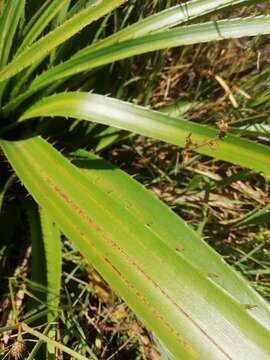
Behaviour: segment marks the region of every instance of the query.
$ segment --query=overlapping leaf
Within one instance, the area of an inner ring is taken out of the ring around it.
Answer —
[[[116,127],[158,139],[166,142],[184,147],[187,141],[189,135],[194,143],[201,146],[194,146],[194,150],[207,155],[234,163],[262,172],[267,176],[270,176],[270,153],[268,147],[246,139],[243,139],[235,135],[229,134],[222,138],[217,137],[218,130],[211,127],[189,122],[181,118],[177,118],[171,117],[163,113],[154,111],[128,103],[100,95],[88,93],[76,93],[72,92],[59,94],[46,98],[29,108],[21,118],[20,121],[25,121],[31,118],[49,116],[60,116],[92,121],[111,126]]]
[[[259,322],[250,313],[250,307],[242,304],[220,286],[212,282],[208,269],[201,269],[185,255],[185,250],[170,247],[164,237],[160,238],[160,229],[156,233],[155,218],[151,224],[151,215],[147,211],[138,216],[126,209],[133,206],[133,202],[120,204],[119,200],[113,198],[113,189],[103,184],[100,188],[97,184],[99,180],[91,181],[41,138],[33,138],[14,142],[1,142],[3,150],[22,181],[31,192],[38,203],[51,214],[62,230],[67,235],[136,312],[150,328],[154,330],[176,358],[195,359],[201,358],[210,359],[268,359],[270,355],[269,331],[263,324],[263,316]],[[261,300],[258,309],[265,311],[264,320],[270,315],[266,305]],[[231,275],[231,283],[240,281],[237,276]],[[184,233],[188,231],[183,223],[179,223]],[[168,222],[172,215],[167,212]]]

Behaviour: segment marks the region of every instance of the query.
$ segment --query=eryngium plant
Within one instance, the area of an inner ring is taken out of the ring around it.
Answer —
[[[20,201],[22,208],[27,212],[32,233],[34,280],[47,282],[48,294],[60,291],[61,261],[60,233],[64,234],[96,268],[139,317],[159,338],[176,359],[244,359],[270,359],[269,329],[270,325],[269,305],[233,270],[182,220],[127,174],[91,152],[82,149],[92,135],[92,142],[101,149],[100,135],[118,128],[155,138],[183,147],[190,132],[195,143],[206,143],[218,136],[218,130],[190,122],[90,91],[98,73],[102,73],[103,80],[110,75],[108,64],[137,55],[171,47],[270,33],[270,16],[261,16],[213,21],[203,21],[205,15],[250,2],[243,0],[196,0],[174,6],[137,22],[101,39],[96,24],[102,29],[109,23],[111,12],[125,3],[125,0],[46,0],[2,0],[0,20],[0,85],[1,147],[4,155],[20,180],[38,205],[34,206],[30,200]],[[218,146],[200,146],[195,151],[262,172],[266,177],[270,175],[270,155],[268,147],[228,133],[218,139]],[[46,267],[40,267],[41,247],[44,242]],[[3,187],[0,201],[14,179],[12,174]],[[51,144],[50,138],[64,146],[64,154]],[[52,320],[58,302],[48,295],[48,303],[53,303]]]

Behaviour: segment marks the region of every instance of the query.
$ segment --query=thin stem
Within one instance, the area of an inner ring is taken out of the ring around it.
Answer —
[[[45,335],[33,329],[24,323],[22,323],[21,326],[22,330],[31,334],[41,340],[62,351],[72,356],[76,359],[81,360],[89,360],[89,358],[87,358],[84,356],[72,350],[66,346],[57,342],[56,341],[51,339]]]

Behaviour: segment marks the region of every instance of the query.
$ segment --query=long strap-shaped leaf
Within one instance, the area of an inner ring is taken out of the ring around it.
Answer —
[[[161,202],[148,191],[139,183],[124,172],[101,158],[85,150],[78,150],[71,156],[74,156],[73,163],[81,169],[88,178],[88,180],[101,190],[106,191],[109,196],[121,206],[125,205],[126,209],[130,214],[144,223],[149,223],[149,230],[159,237],[160,241],[164,242],[173,250],[177,249],[184,253],[185,258],[201,271],[207,273],[212,280],[214,282],[224,289],[240,303],[251,303],[261,304],[250,313],[270,328],[269,307],[256,292],[252,291],[248,286],[246,281],[241,277],[237,279],[231,268],[204,242],[199,237],[181,218],[170,211],[168,207]]]
[[[69,4],[69,0],[58,0],[50,1],[52,0],[47,0],[40,8],[34,16],[33,16],[24,29],[23,36],[23,40],[15,56],[17,56],[23,49],[31,44],[39,37],[43,30],[47,27],[51,20],[55,18],[57,14],[59,14],[61,10],[65,9]],[[24,73],[20,74],[17,80],[14,84],[14,86],[10,94],[10,98],[15,98],[20,91],[22,85],[24,85],[29,77],[46,57],[46,54],[45,56],[34,63],[34,64],[26,69]]]
[[[118,42],[130,39],[134,39],[144,35],[166,29],[196,18],[222,9],[228,7],[236,5],[242,5],[250,0],[192,0],[169,8],[147,17],[125,28],[110,36],[103,39],[93,46],[91,46],[91,51],[99,49]],[[90,50],[90,46],[78,52],[75,56],[79,56]]]
[[[139,37],[147,34],[169,28],[189,20],[192,20],[199,16],[205,15],[224,8],[236,5],[240,5],[248,2],[251,0],[201,0],[193,1],[194,0],[178,5],[177,5],[141,20],[103,39],[96,44],[87,47],[77,52],[75,56],[80,56],[86,53],[92,52],[118,42]]]
[[[47,302],[49,307],[52,307],[51,314],[49,314],[48,319],[49,321],[53,321],[57,315],[57,309],[59,301],[61,286],[61,272],[62,260],[61,239],[61,235],[57,227],[50,217],[48,213],[43,209],[39,209],[40,217],[41,229],[43,237],[44,246],[46,262],[46,272],[48,293],[47,296]]]
[[[31,278],[33,282],[43,287],[43,290],[47,289],[47,292],[34,291],[34,295],[40,300],[44,301],[50,311],[47,316],[48,323],[52,323],[56,318],[58,314],[58,306],[60,297],[61,281],[61,261],[62,257],[61,246],[61,234],[54,223],[44,209],[39,209],[37,205],[32,202],[27,202],[23,204],[29,224],[29,231],[32,247],[32,251],[31,255],[32,259],[32,264],[31,268],[32,276]],[[47,342],[47,360],[54,359],[54,348]],[[55,338],[56,332],[53,326],[48,332],[51,339]],[[37,303],[32,300],[29,304],[31,309],[36,307]],[[38,355],[43,358],[42,354]]]
[[[61,282],[62,259],[61,240],[61,235],[56,225],[52,220],[49,215],[44,209],[40,209],[40,219],[41,227],[43,238],[46,262],[46,266],[47,290],[48,288],[47,297],[47,304],[51,311],[47,317],[48,323],[54,322],[58,314],[58,307],[60,298]],[[55,354],[54,347],[49,343],[47,343],[47,360],[51,360],[55,359]],[[48,336],[52,339],[56,337],[56,331],[55,326],[49,330]]]
[[[266,176],[270,176],[270,154],[269,147],[234,135],[228,134],[223,138],[217,140],[217,130],[211,127],[205,126],[187,121],[181,118],[175,118],[168,115],[104,96],[88,93],[71,92],[54,95],[44,99],[31,107],[22,117],[20,121],[36,117],[53,116],[58,116],[69,117],[88,120],[120,128],[151,137],[184,147],[186,142],[187,137],[191,134],[191,138],[194,143],[205,145],[195,148],[195,151],[223,160],[238,164],[264,173]],[[214,145],[207,145],[207,142],[216,139]]]
[[[0,19],[0,70],[4,67],[8,61],[10,55],[13,42],[16,31],[20,20],[22,16],[23,18],[25,4],[25,0],[16,0],[10,1],[5,2],[2,13]],[[1,99],[7,82],[0,82],[0,102],[1,104]]]
[[[1,16],[0,20],[0,69],[5,66],[8,60],[10,53],[13,40],[20,18],[23,13],[25,4],[25,0],[15,0],[11,1],[5,1],[4,6]]]
[[[54,223],[44,209],[40,209],[34,204],[26,202],[24,205],[30,229],[30,235],[32,246],[32,280],[47,289],[46,298],[46,302],[51,311],[48,315],[48,322],[53,321],[57,315],[57,309],[59,300],[61,285],[61,261],[62,257],[61,244],[61,234]]]
[[[45,72],[34,80],[29,89],[39,88],[52,83],[56,80],[98,67],[110,63],[136,55],[158,50],[185,45],[235,38],[239,38],[245,36],[253,36],[270,33],[270,16],[217,21],[181,27],[140,37],[139,38],[125,41],[102,48],[92,52],[90,46],[88,55],[87,51],[80,56],[75,56],[69,60]],[[5,73],[0,73],[0,78],[5,78]]]
[[[38,37],[50,22],[67,2],[69,0],[54,0],[49,3],[45,9],[42,9],[42,13],[38,14],[40,16],[31,21],[29,25],[30,26],[27,26],[24,32],[24,35],[23,40],[17,53],[19,53],[25,48],[33,43]]]
[[[63,231],[76,245],[88,260],[92,262],[101,273],[145,322],[149,327],[153,329],[177,359],[207,359],[211,360],[224,359],[250,360],[254,359],[267,360],[270,355],[269,331],[253,318],[245,307],[236,301],[188,261],[183,254],[174,251],[149,230],[150,224],[144,223],[130,215],[126,210],[108,196],[105,191],[101,191],[45,141],[40,138],[34,138],[13,142],[2,141],[1,145],[10,162],[23,182],[39,204],[47,210]]]
[[[217,40],[221,40],[231,38],[237,38],[245,36],[253,36],[270,33],[270,16],[261,17],[227,20],[206,23],[177,28],[172,30],[168,30],[162,33],[156,33],[140,37],[136,39],[124,41],[120,43],[110,45],[92,52],[91,46],[88,52],[84,53],[80,56],[75,56],[69,60],[46,71],[35,79],[32,83],[28,91],[8,103],[2,110],[4,117],[12,111],[22,102],[42,87],[52,84],[56,81],[84,71],[88,71],[103,65],[107,64],[136,55],[166,48]],[[7,66],[0,74],[0,81],[8,77],[12,76],[12,74],[7,75],[5,71],[10,72]]]
[[[31,266],[31,280],[36,284],[43,287],[43,292],[33,290],[34,295],[40,300],[43,300],[45,303],[46,296],[45,291],[47,283],[46,268],[46,259],[45,255],[43,238],[42,233],[39,213],[37,204],[32,201],[28,202],[27,201],[23,204],[24,212],[25,210],[28,226],[28,233],[29,239],[31,243],[32,249],[31,257],[32,261]],[[30,300],[30,307],[32,308],[38,304],[34,301]]]
[[[50,51],[71,37],[87,25],[103,16],[125,2],[127,0],[97,0],[94,4],[83,10],[78,13],[44,37],[33,44],[30,48],[26,49],[1,71],[0,76],[1,81],[6,80],[41,58],[50,53]]]

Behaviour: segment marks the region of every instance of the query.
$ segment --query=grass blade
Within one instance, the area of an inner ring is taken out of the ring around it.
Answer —
[[[266,205],[264,208],[257,210],[252,211],[246,215],[243,219],[238,222],[236,226],[240,226],[257,225],[265,224],[270,223],[270,205]]]
[[[59,349],[59,350],[68,354],[74,359],[81,360],[90,360],[64,345],[58,342],[53,340],[47,336],[28,326],[27,324],[23,323],[21,326],[23,331],[32,335],[45,342],[51,346],[51,347]]]

